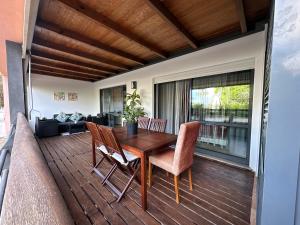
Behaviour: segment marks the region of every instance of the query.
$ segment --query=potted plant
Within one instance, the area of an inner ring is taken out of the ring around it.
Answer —
[[[141,106],[140,95],[138,95],[135,89],[134,92],[131,94],[128,93],[126,96],[126,103],[125,108],[123,113],[123,117],[126,121],[127,131],[128,134],[137,134],[138,126],[138,118],[143,116],[147,113],[144,112],[144,108]]]

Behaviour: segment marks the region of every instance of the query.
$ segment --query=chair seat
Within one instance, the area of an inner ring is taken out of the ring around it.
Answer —
[[[174,153],[175,153],[174,149],[170,148],[167,148],[169,149],[161,153],[153,155],[149,157],[149,161],[154,165],[159,167],[171,173],[173,173],[173,165]]]
[[[109,153],[107,149],[104,145],[100,145],[102,146],[99,146],[96,148],[105,154],[108,155]]]
[[[126,165],[130,162],[134,161],[134,160],[138,159],[138,157],[129,152],[125,150],[123,150],[125,156],[128,162],[126,164],[124,161],[121,155],[121,154],[114,152],[116,153],[113,153],[112,157],[119,162],[124,165]]]

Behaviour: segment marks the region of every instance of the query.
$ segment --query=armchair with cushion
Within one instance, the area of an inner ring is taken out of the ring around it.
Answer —
[[[108,118],[107,114],[97,114],[97,116],[94,116],[88,115],[86,119],[87,122],[91,122],[95,123],[99,125],[103,125],[107,126],[108,124]]]
[[[44,137],[48,137],[55,136],[59,134],[58,127],[58,123],[56,120],[52,119],[41,119],[38,117],[36,117],[35,127],[35,131],[36,135],[40,138]]]
[[[108,124],[108,115],[106,114],[100,113],[102,114],[97,114],[97,116],[93,117],[93,121],[91,121],[97,124],[107,126]]]

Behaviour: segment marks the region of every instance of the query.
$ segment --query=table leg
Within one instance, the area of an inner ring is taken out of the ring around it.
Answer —
[[[146,170],[147,172],[146,164],[146,160],[147,158],[145,154],[142,154],[141,161],[141,194],[142,206],[143,210],[147,210],[147,181]]]

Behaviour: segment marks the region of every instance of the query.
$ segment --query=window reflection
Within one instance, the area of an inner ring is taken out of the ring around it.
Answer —
[[[227,154],[243,158],[247,158],[247,153],[249,134],[249,114],[250,92],[250,84],[240,84],[242,85],[237,85],[203,88],[202,89],[196,88],[192,88],[192,105],[191,120],[199,120],[202,124],[202,130],[201,135],[198,139],[198,145],[202,148]]]

